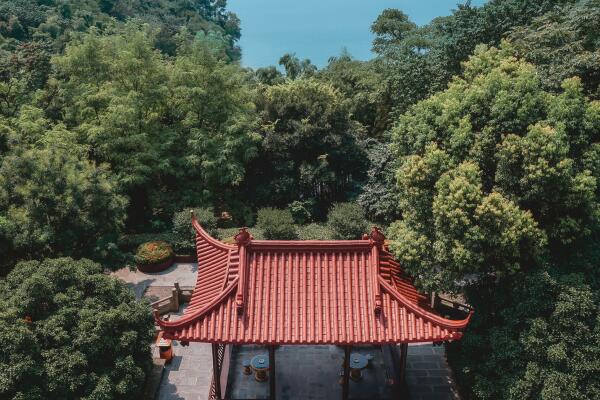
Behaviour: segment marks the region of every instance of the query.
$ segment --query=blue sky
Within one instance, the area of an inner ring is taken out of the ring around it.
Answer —
[[[344,46],[355,58],[363,60],[373,57],[370,50],[373,37],[370,31],[370,25],[385,8],[398,8],[408,14],[414,22],[421,25],[438,16],[449,15],[461,0],[228,0],[228,8],[241,18],[242,38],[240,43],[243,53],[242,65],[254,68],[269,65],[276,65],[281,55],[295,52],[299,58],[308,58],[319,67],[324,66],[330,56],[338,55]],[[473,0],[472,5],[482,5],[486,0]]]

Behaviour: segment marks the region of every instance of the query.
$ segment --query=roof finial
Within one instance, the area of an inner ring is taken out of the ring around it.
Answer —
[[[252,238],[251,234],[248,232],[248,228],[246,227],[242,227],[239,232],[234,238],[234,239],[238,245],[239,246],[243,246],[248,244]]]
[[[381,231],[377,226],[373,226],[370,237],[377,246],[381,246],[384,244],[385,238],[384,234]]]

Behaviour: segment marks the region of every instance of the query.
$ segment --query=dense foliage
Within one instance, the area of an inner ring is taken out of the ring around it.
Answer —
[[[276,205],[282,207],[298,199],[314,199],[316,208],[314,213],[322,217],[328,206],[334,201],[344,200],[365,172],[365,160],[364,151],[359,140],[361,129],[360,125],[353,121],[339,91],[329,84],[311,78],[291,80],[284,83],[261,88],[257,101],[261,118],[261,128],[262,140],[259,156],[256,160],[251,179],[254,198],[256,202]]]
[[[285,209],[265,208],[258,210],[257,225],[262,231],[264,238],[270,240],[292,240],[298,237],[291,212]]]
[[[545,86],[554,90],[559,89],[563,80],[575,76],[580,77],[586,94],[596,99],[600,98],[600,43],[598,23],[600,16],[600,2],[596,0],[583,0],[554,9],[550,12],[534,19],[530,24],[518,27],[510,34],[510,38],[514,45],[518,55],[535,64]]]
[[[193,211],[196,218],[204,230],[206,230],[213,238],[218,238],[217,224],[218,220],[214,215],[214,210],[207,208],[196,208],[192,209],[186,209],[175,213],[173,217],[172,240],[175,251],[179,254],[186,254],[190,255],[195,254],[195,231],[191,224],[191,212]]]
[[[452,283],[466,273],[492,273],[499,276],[536,265],[544,253],[559,260],[572,251],[573,247],[590,239],[598,230],[597,171],[595,166],[597,131],[600,126],[600,103],[588,101],[583,95],[580,80],[576,78],[564,81],[562,94],[554,95],[543,90],[535,67],[512,58],[510,46],[506,45],[500,50],[480,48],[466,66],[463,78],[454,80],[447,90],[418,104],[400,118],[394,132],[395,146],[400,157],[398,176],[400,203],[404,219],[393,228],[399,238],[397,251],[408,269],[416,273],[426,270],[434,283]],[[435,248],[425,259],[408,255],[418,255],[420,246]]]
[[[133,2],[121,0],[58,0],[12,0],[0,3],[0,34],[4,41],[0,47],[13,48],[21,43],[30,41],[51,43],[56,50],[60,49],[79,32],[92,28],[107,30],[131,18],[150,23],[157,28],[155,43],[156,47],[167,53],[174,53],[176,46],[176,35],[182,27],[193,33],[210,34],[227,44],[228,50],[232,57],[239,57],[239,49],[234,45],[240,36],[239,20],[236,15],[226,10],[226,2],[218,0],[197,0],[193,1],[175,0],[162,0],[158,2],[144,0]]]
[[[355,203],[335,203],[329,212],[327,218],[327,225],[332,233],[334,239],[341,240],[354,240],[361,239],[363,235],[367,233],[367,222],[363,211],[360,205]]]
[[[101,245],[103,239],[115,235],[124,224],[127,199],[116,191],[116,184],[106,165],[93,164],[84,157],[89,148],[77,143],[73,133],[69,132],[63,125],[53,125],[44,118],[42,111],[36,108],[26,108],[12,125],[0,125],[5,131],[12,150],[3,157],[0,167],[0,248],[6,256],[0,262],[9,264],[11,259],[66,255],[79,257],[92,254],[95,247]]]
[[[584,339],[596,332],[598,299],[588,285],[569,283],[569,279],[597,284],[598,276],[595,252],[599,223],[598,179],[600,175],[596,165],[600,125],[600,103],[586,99],[579,77],[565,80],[559,93],[546,92],[535,67],[514,57],[514,49],[505,42],[500,49],[479,47],[465,66],[464,74],[450,83],[448,89],[417,104],[401,117],[393,131],[394,146],[399,166],[397,173],[399,205],[403,217],[388,230],[394,240],[392,248],[407,270],[417,277],[420,285],[429,290],[461,290],[466,286],[469,301],[478,311],[457,359],[464,363],[458,373],[477,398],[536,398],[563,398],[583,381],[593,394],[599,383],[595,375],[580,374],[581,363],[591,363],[597,349],[588,352]],[[517,282],[540,279],[546,269],[555,291],[546,295],[534,285],[520,286]],[[543,358],[535,344],[548,346],[548,360]],[[576,355],[579,361],[564,365],[565,360]],[[566,375],[559,383],[555,376],[559,371]],[[593,398],[583,392],[575,398]],[[544,307],[536,306],[535,301],[544,301]],[[500,318],[491,310],[500,310]],[[548,344],[543,337],[552,337]]]
[[[133,293],[120,281],[102,274],[102,267],[88,260],[75,261],[69,258],[60,258],[19,263],[0,285],[0,335],[4,348],[0,355],[0,362],[3,372],[0,382],[0,398],[7,399],[132,399],[139,395],[150,361],[149,347],[154,335],[153,321],[147,304],[135,300]]]
[[[598,356],[600,349],[600,320],[597,294],[577,276],[565,276],[559,279],[551,277],[547,272],[537,272],[515,279],[505,280],[485,288],[480,287],[469,292],[470,298],[477,306],[477,317],[472,322],[472,326],[460,343],[450,348],[449,358],[462,388],[468,389],[470,397],[481,399],[508,399],[512,400],[531,399],[594,399],[598,397],[600,388]]]
[[[131,199],[131,215],[134,223],[136,214],[145,219],[150,210],[163,210],[170,214],[193,201],[213,201],[223,199],[227,191],[222,188],[237,186],[243,178],[245,163],[253,156],[257,136],[253,132],[256,118],[253,113],[249,89],[241,84],[244,74],[236,65],[226,63],[206,42],[195,40],[182,44],[175,59],[168,59],[152,47],[151,33],[140,29],[135,25],[128,25],[122,33],[102,37],[93,32],[85,36],[81,43],[70,45],[64,55],[55,59],[59,76],[64,77],[58,84],[66,105],[64,109],[65,117],[75,128],[84,142],[89,144],[93,158],[97,161],[109,163],[122,189]],[[175,188],[178,192],[176,199],[168,196]]]
[[[344,50],[321,69],[292,53],[282,55],[278,65],[251,70],[240,67],[239,21],[222,0],[100,0],[5,0],[0,5],[0,277],[22,260],[64,256],[94,258],[110,268],[123,266],[140,244],[164,240],[178,252],[193,253],[189,209],[194,206],[200,223],[212,235],[232,243],[239,226],[248,225],[257,239],[356,239],[368,231],[367,219],[385,225],[393,250],[423,290],[459,292],[477,311],[461,343],[450,346],[449,358],[466,399],[591,399],[600,397],[598,375],[600,285],[598,239],[600,176],[600,4],[598,0],[491,0],[478,8],[465,1],[452,14],[418,27],[401,10],[387,9],[372,23],[374,59],[360,62]],[[99,265],[63,259],[21,263],[0,286],[3,293],[0,333],[10,348],[0,356],[5,372],[0,378],[0,398],[133,398],[145,372],[148,317],[119,284],[99,275]],[[99,328],[89,315],[109,321]],[[119,319],[128,312],[137,317],[128,322]],[[26,313],[34,317],[31,326],[22,321]]]

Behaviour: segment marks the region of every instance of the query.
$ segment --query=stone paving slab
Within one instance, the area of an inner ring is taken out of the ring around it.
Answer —
[[[451,373],[446,361],[445,354],[445,350],[443,346],[434,346],[430,344],[421,344],[419,345],[409,345],[408,350],[406,376],[406,381],[410,400],[460,400],[452,382]]]
[[[137,298],[141,298],[148,287],[153,286],[172,287],[176,281],[183,287],[188,286],[194,287],[196,283],[196,279],[198,267],[196,263],[176,263],[164,271],[156,273],[144,273],[136,269],[132,270],[127,267],[111,273],[111,275],[121,279],[135,292]]]
[[[332,345],[308,346],[290,345],[288,346],[278,346],[275,353],[276,367],[276,399],[281,400],[318,400],[337,399],[341,398],[342,388],[340,383],[344,353],[343,347]],[[369,367],[362,370],[362,379],[357,382],[350,380],[349,385],[349,399],[353,400],[366,399],[374,399],[385,400],[393,398],[393,387],[387,384],[387,375],[381,351],[378,347],[370,346],[356,346],[352,348],[352,353],[370,354],[374,357]],[[268,354],[268,350],[262,346],[240,346],[232,355],[229,391],[232,399],[268,399],[269,383],[256,381],[253,375],[244,375],[242,371],[242,361],[250,359],[257,354]]]
[[[212,379],[212,353],[210,344],[196,343],[191,343],[186,347],[180,346],[178,342],[173,342],[174,358],[171,363],[166,365],[162,381],[159,389],[158,400],[204,400],[208,399],[209,392]]]
[[[341,387],[338,382],[343,356],[343,348],[335,346],[280,346],[276,353],[278,373],[277,382],[277,399],[304,400],[334,399],[341,397]],[[158,400],[203,400],[208,398],[212,375],[212,356],[210,344],[190,343],[189,347],[182,347],[175,342],[174,349],[175,358],[171,364],[167,365],[159,391]],[[409,394],[408,400],[460,400],[454,390],[450,372],[446,364],[444,348],[440,346],[424,345],[409,345],[408,352],[406,378]],[[234,399],[261,399],[268,398],[268,382],[257,383],[252,376],[242,375],[241,361],[255,354],[267,353],[266,348],[258,346],[244,346],[232,356],[232,369],[230,373],[230,389]],[[350,381],[350,399],[389,399],[392,395],[390,388],[386,386],[383,363],[375,349],[365,348],[359,351],[375,355],[374,368],[364,369],[363,380],[359,382]]]

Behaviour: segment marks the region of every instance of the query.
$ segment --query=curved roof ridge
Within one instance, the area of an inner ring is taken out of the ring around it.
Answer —
[[[413,279],[407,275],[399,261],[395,257],[385,245],[381,250],[379,274],[400,293],[413,302],[422,306],[424,305],[419,303],[426,300],[426,296],[419,292],[414,285]]]
[[[216,297],[202,309],[189,313],[189,314],[184,312],[183,317],[175,321],[164,321],[159,318],[155,316],[155,319],[159,326],[168,328],[173,329],[181,328],[186,324],[195,320],[201,317],[210,311],[215,307],[221,304],[221,303],[237,286],[239,279],[237,276],[223,291],[220,295]]]
[[[192,223],[195,233],[195,245],[198,264],[198,270],[195,288],[189,305],[190,309],[202,309],[220,295],[233,280],[230,275],[237,275],[236,265],[232,262],[237,254],[237,247],[223,243],[209,235],[201,226],[192,213]]]
[[[473,312],[472,310],[464,320],[451,320],[434,314],[413,303],[399,292],[382,277],[380,275],[379,281],[383,288],[396,300],[412,312],[443,328],[457,330],[465,328],[471,319]]]
[[[192,225],[197,235],[197,239],[199,237],[213,246],[218,248],[222,250],[226,250],[228,251],[235,248],[235,246],[224,243],[212,237],[209,233],[204,230],[192,212]]]

